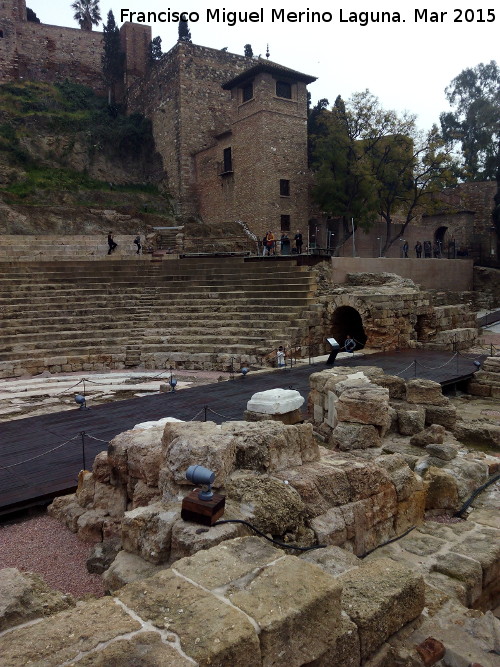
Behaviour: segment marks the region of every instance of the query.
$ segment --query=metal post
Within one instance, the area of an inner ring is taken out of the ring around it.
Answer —
[[[354,223],[354,219],[352,216],[351,220],[352,228],[352,255],[354,258],[356,254],[355,243],[355,234]]]
[[[80,433],[82,440],[82,456],[83,466],[83,470],[86,470],[86,466],[85,447],[85,431],[81,431]]]
[[[208,406],[205,405],[204,408],[204,422],[208,421],[207,420],[207,414]]]
[[[418,377],[417,376],[417,361],[415,358],[414,363],[414,378]]]

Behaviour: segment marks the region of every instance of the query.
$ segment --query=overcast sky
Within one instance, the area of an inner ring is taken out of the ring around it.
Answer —
[[[317,81],[309,86],[314,104],[319,98],[328,98],[331,106],[339,93],[345,100],[353,93],[367,88],[379,98],[384,107],[417,113],[419,126],[426,129],[439,120],[439,113],[449,109],[443,90],[462,69],[498,59],[498,40],[500,32],[500,9],[497,2],[477,0],[473,3],[456,0],[404,4],[381,0],[349,1],[344,4],[311,0],[309,4],[290,0],[286,3],[265,4],[260,0],[251,0],[247,3],[189,1],[185,3],[165,0],[100,0],[101,14],[104,21],[110,8],[120,26],[122,12],[193,12],[189,25],[193,43],[214,48],[227,48],[230,52],[242,54],[246,43],[251,43],[255,55],[265,56],[267,43],[270,51],[270,60],[317,77]],[[27,0],[28,5],[43,23],[76,27],[70,0]],[[168,51],[177,41],[178,23],[145,21],[151,25],[153,37],[160,35],[163,51]],[[360,13],[368,10],[374,14],[399,12],[400,22],[370,22],[363,27]],[[223,9],[227,12],[254,13],[259,22],[238,22],[233,26],[223,19]],[[289,12],[307,12],[321,13],[323,22],[293,21],[294,15],[286,17]],[[358,13],[358,22],[350,21],[353,12]],[[431,18],[440,18],[444,21],[432,22]],[[219,9],[219,22],[214,16]],[[131,20],[128,13],[123,20]]]

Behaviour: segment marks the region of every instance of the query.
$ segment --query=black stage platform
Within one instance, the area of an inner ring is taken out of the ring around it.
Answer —
[[[109,440],[138,423],[170,416],[186,421],[206,419],[218,423],[225,421],[242,419],[247,402],[254,393],[274,388],[294,388],[306,398],[309,389],[308,380],[310,374],[328,368],[323,364],[317,363],[267,373],[249,374],[244,378],[167,393],[92,406],[90,410],[72,410],[12,421],[0,424],[0,514],[67,492],[75,488],[79,471],[84,467],[84,448],[85,452],[85,467],[90,470],[95,455],[106,448]],[[338,358],[336,366],[379,366],[389,374],[399,375],[407,379],[415,377],[431,379],[444,385],[466,380],[476,369],[471,358],[438,352],[408,350],[370,355],[346,360]]]

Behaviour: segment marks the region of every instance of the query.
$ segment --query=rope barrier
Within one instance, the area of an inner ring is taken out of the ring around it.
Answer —
[[[85,436],[90,438],[96,441],[102,442],[106,444],[109,444],[109,441],[98,438],[89,434],[85,432]]]
[[[437,370],[442,368],[446,366],[452,362],[458,355],[458,353],[455,353],[450,359],[443,364],[439,366],[435,367],[429,367],[425,365],[416,359],[413,361],[417,364],[423,368],[427,370]]]
[[[6,470],[23,464],[29,462],[33,461],[61,448],[73,440],[81,436],[77,435],[65,442],[43,453],[30,458],[8,466],[0,466],[0,470]]]

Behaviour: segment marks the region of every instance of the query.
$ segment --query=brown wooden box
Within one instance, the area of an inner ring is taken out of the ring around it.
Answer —
[[[225,496],[220,494],[214,493],[212,499],[207,501],[201,500],[198,497],[199,490],[193,490],[189,495],[184,498],[182,503],[181,516],[183,520],[195,522],[204,525],[211,526],[223,515],[225,507]]]

